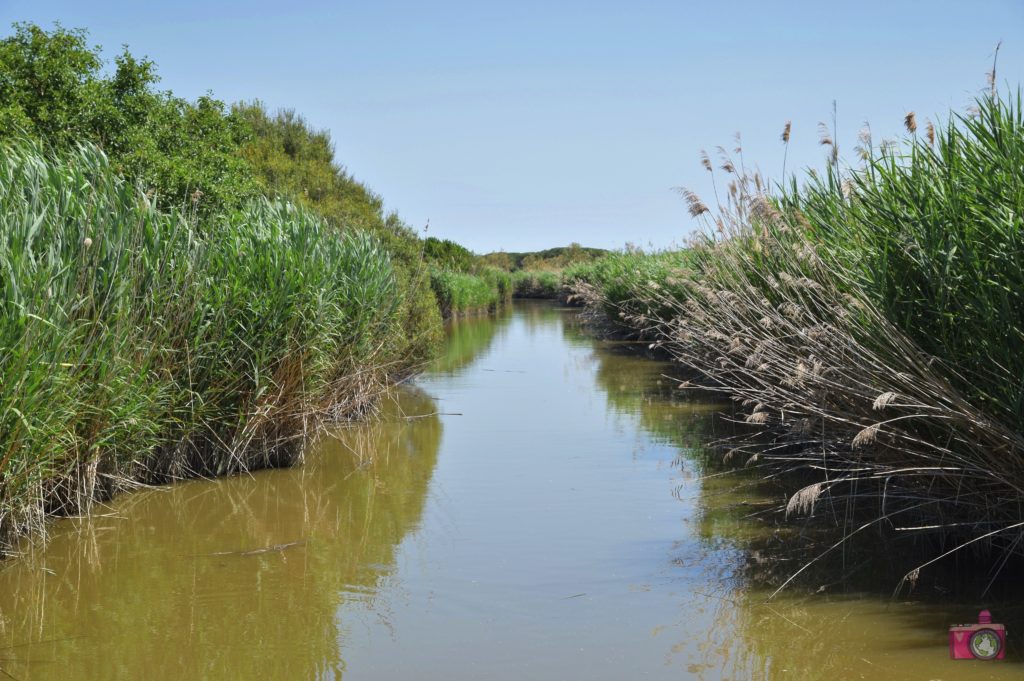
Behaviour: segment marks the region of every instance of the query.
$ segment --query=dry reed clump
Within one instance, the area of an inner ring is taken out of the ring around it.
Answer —
[[[821,142],[831,149],[828,172],[775,198],[766,193],[764,183],[724,162],[734,177],[731,192],[715,219],[706,218],[707,234],[676,257],[687,262],[692,282],[660,289],[640,285],[633,272],[645,266],[628,253],[612,257],[624,261],[592,272],[587,284],[602,291],[600,304],[645,338],[661,341],[679,361],[702,372],[708,385],[756,407],[742,420],[774,436],[755,461],[766,474],[801,472],[819,480],[793,494],[784,509],[788,515],[814,512],[814,501],[827,496],[846,536],[871,528],[943,536],[946,548],[982,547],[1024,554],[1024,390],[1018,378],[1024,371],[1019,345],[1024,335],[1024,253],[1018,247],[1024,237],[1024,180],[1018,166],[1024,155],[1024,127],[1019,96],[1014,101],[982,100],[976,117],[957,117],[946,130],[909,140],[903,153],[890,146],[873,152],[865,168],[843,177],[837,170],[834,141],[823,126]],[[912,135],[918,129],[912,112],[903,123]],[[687,194],[688,205],[702,205],[698,196]]]

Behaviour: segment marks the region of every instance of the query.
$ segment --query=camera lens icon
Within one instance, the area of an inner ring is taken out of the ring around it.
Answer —
[[[975,631],[971,636],[969,640],[969,647],[971,652],[975,658],[985,660],[994,659],[1000,652],[1002,645],[1002,641],[998,635],[994,630],[985,628]]]

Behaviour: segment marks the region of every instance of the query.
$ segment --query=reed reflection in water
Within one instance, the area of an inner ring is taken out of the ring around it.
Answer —
[[[979,603],[942,604],[919,590],[911,600],[889,601],[893,556],[851,549],[807,571],[807,579],[767,603],[771,591],[808,557],[798,548],[818,542],[809,526],[781,527],[765,511],[782,497],[754,468],[716,469],[713,442],[730,434],[729,405],[679,387],[678,366],[647,358],[644,345],[596,340],[580,325],[577,312],[533,301],[496,318],[464,319],[451,325],[448,350],[424,376],[395,392],[378,419],[341,428],[315,445],[303,467],[223,480],[193,482],[121,497],[101,516],[56,524],[50,544],[0,568],[0,667],[20,679],[338,678],[551,679],[995,679],[1021,678],[1020,651],[1006,664],[960,663],[947,660],[946,625],[973,617]],[[987,602],[999,618],[1019,622],[1019,599]]]

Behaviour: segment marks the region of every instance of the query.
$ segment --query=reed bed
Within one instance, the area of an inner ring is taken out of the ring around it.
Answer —
[[[514,293],[514,297],[525,298],[543,298],[552,299],[562,297],[563,292],[561,272],[552,270],[518,270],[512,273],[512,281]]]
[[[444,267],[434,267],[431,272],[431,284],[444,317],[490,312],[511,301],[513,292],[512,276],[508,272],[492,267],[483,267],[470,271],[460,271]]]
[[[772,193],[762,178],[723,153],[722,166],[730,176],[728,196],[715,215],[693,193],[683,192],[693,215],[705,221],[706,233],[685,250],[650,255],[623,253],[573,271],[575,291],[635,334],[643,336],[699,372],[704,384],[726,392],[740,404],[751,436],[729,443],[726,460],[784,481],[791,490],[779,513],[834,524],[840,535],[820,555],[839,549],[848,538],[868,531],[913,538],[924,568],[945,557],[1000,556],[991,569],[996,574],[1010,556],[1024,554],[1024,225],[1024,123],[1019,92],[1013,97],[985,96],[970,115],[952,114],[944,125],[928,123],[925,134],[918,134],[916,116],[907,116],[908,137],[900,144],[872,145],[869,133],[862,136],[863,165],[843,172],[830,136],[822,142],[833,152],[827,169]],[[900,583],[913,585],[921,572],[913,569]]]
[[[43,532],[47,515],[85,513],[95,501],[134,486],[192,476],[230,474],[258,467],[288,465],[302,458],[302,444],[325,419],[348,416],[365,409],[404,360],[397,351],[402,333],[395,274],[387,252],[367,234],[337,232],[311,213],[282,202],[256,202],[242,210],[198,218],[193,206],[161,208],[116,174],[101,151],[87,145],[57,158],[28,142],[0,147],[0,425],[0,545],[7,550],[18,533]]]

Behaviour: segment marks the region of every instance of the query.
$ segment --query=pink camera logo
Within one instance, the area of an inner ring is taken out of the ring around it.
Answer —
[[[993,624],[991,613],[987,610],[982,610],[979,614],[977,624],[966,624],[950,625],[949,630],[949,640],[950,658],[955,659],[971,659],[988,660],[1005,658],[1005,646],[1006,630],[1003,624]]]

